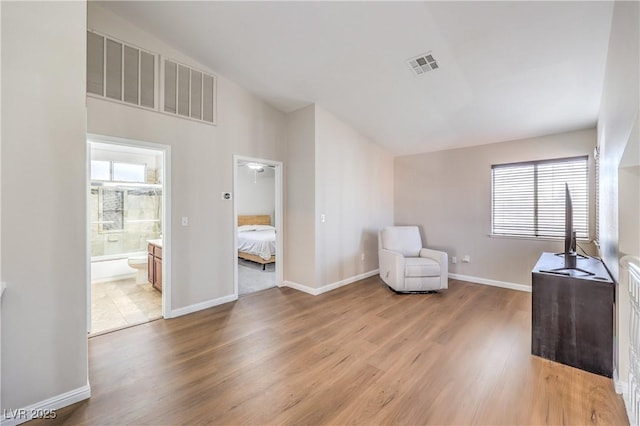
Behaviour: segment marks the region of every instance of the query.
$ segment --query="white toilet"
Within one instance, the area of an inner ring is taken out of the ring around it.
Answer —
[[[140,256],[133,256],[128,258],[128,265],[132,268],[136,269],[136,284],[144,284],[148,283],[148,259],[146,255],[142,255]]]

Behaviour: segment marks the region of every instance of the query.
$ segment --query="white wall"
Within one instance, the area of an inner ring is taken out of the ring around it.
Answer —
[[[284,198],[285,209],[284,220],[285,233],[284,237],[285,251],[285,280],[313,287],[315,283],[315,270],[316,266],[315,257],[315,144],[315,106],[311,105],[291,113],[287,115],[286,142],[286,159],[284,170],[285,193]]]
[[[315,289],[350,279],[378,268],[377,249],[377,231],[382,227],[393,223],[393,157],[369,139],[361,135],[334,115],[317,105],[311,105],[287,115],[286,222],[286,267],[285,280]]]
[[[395,223],[399,225],[415,224],[421,226],[427,246],[448,252],[450,261],[452,256],[458,256],[458,264],[449,264],[449,272],[480,278],[525,285],[530,285],[532,268],[543,251],[562,251],[563,241],[533,240],[489,236],[491,229],[491,165],[496,164],[589,155],[590,170],[593,171],[593,152],[596,140],[594,129],[507,142],[400,157],[395,159]],[[470,255],[471,263],[460,263],[463,255]],[[592,232],[594,211],[591,207],[590,214]],[[593,175],[589,186],[593,188]],[[585,249],[588,244],[580,243]]]
[[[633,167],[640,164],[637,146],[640,142],[639,104],[640,20],[640,3],[616,1],[614,7],[600,111],[597,128],[601,156],[600,191],[600,240],[602,257],[617,282],[616,289],[616,347],[614,364],[619,380],[626,383],[629,363],[629,297],[625,278],[619,276],[619,258],[625,250],[629,250],[629,254],[639,256],[633,234],[637,232],[640,209],[637,203],[627,197],[628,193],[639,187],[638,176],[633,173]]]
[[[88,98],[88,131],[92,133],[170,145],[172,158],[172,285],[171,307],[177,309],[233,294],[233,205],[231,201],[221,200],[220,193],[232,189],[233,154],[283,161],[284,157],[284,115],[229,80],[218,77],[217,126],[211,125],[101,99]],[[92,29],[207,71],[215,73],[151,35],[140,30],[127,21],[91,2],[88,6],[88,25]],[[189,217],[189,227],[179,226],[182,215]]]
[[[238,165],[237,186],[235,196],[239,215],[271,215],[271,224],[275,225],[275,169],[270,167],[265,167],[263,172],[257,173],[244,165]]]
[[[619,239],[619,250],[620,256],[629,255],[640,257],[640,166],[627,167],[620,168],[618,177],[619,189],[619,224],[620,228]]]
[[[1,183],[0,186],[0,390],[2,387],[2,314],[3,295],[5,288],[2,272],[2,264],[1,260],[2,258],[1,251],[2,243],[1,245],[2,237],[1,231],[2,227],[2,214],[1,216],[2,208],[1,209],[2,201],[2,194]],[[1,177],[2,151],[2,133],[0,130],[0,175]],[[2,99],[2,68],[0,65],[0,99]],[[2,32],[0,26],[0,53],[2,49]],[[2,21],[2,2],[0,2],[0,25]],[[1,390],[0,393],[0,409],[4,406],[1,399]],[[1,113],[2,109],[0,104],[0,129],[2,120]]]
[[[627,145],[631,139],[638,143],[637,126],[635,128],[636,135],[632,135],[638,115],[640,91],[639,87],[640,37],[638,25],[640,4],[636,2],[615,1],[614,6],[612,24],[598,125],[598,142],[601,154],[600,205],[600,234],[601,252],[606,264],[616,279],[618,279],[619,233],[625,231],[619,228],[618,169]]]
[[[371,140],[357,132],[331,113],[316,105],[315,112],[315,149],[316,165],[315,180],[316,256],[316,288],[378,269],[377,244],[377,234],[378,230],[393,223],[393,156]],[[326,218],[324,223],[321,219],[322,214]]]
[[[2,386],[1,405],[3,410],[18,409],[87,385],[86,213],[86,130],[85,126],[86,6],[85,2],[2,2],[2,177],[2,280],[8,284],[2,303]]]

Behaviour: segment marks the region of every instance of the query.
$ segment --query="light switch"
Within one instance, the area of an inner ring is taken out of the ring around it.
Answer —
[[[188,217],[185,216],[181,218],[181,225],[184,226],[188,226]]]

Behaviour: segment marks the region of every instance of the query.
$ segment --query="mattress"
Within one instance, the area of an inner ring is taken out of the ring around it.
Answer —
[[[256,255],[265,260],[269,260],[274,255],[276,250],[275,248],[276,244],[275,229],[265,229],[261,230],[250,230],[246,231],[240,230],[238,232],[238,251]]]

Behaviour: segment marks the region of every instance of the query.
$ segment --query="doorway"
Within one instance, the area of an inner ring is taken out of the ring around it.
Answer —
[[[282,162],[249,157],[233,156],[234,217],[234,296],[239,296],[283,285],[282,241]]]
[[[166,317],[169,311],[170,277],[170,235],[168,223],[169,147],[150,143],[89,135],[88,140],[88,266],[88,326],[90,335],[101,334]]]

